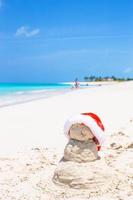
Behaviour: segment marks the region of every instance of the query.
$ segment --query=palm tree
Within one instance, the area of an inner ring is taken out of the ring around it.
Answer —
[[[86,82],[89,81],[89,77],[85,76],[84,79]]]

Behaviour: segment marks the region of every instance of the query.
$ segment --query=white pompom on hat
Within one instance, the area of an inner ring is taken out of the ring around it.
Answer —
[[[64,131],[65,135],[69,136],[69,131],[72,125],[77,123],[81,123],[88,127],[91,130],[99,145],[100,146],[104,143],[105,139],[104,129],[105,131],[105,129],[100,118],[95,114],[93,113],[84,113],[80,114],[73,116],[67,120],[64,126]]]

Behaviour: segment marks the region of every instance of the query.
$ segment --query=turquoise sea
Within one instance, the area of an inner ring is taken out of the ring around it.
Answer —
[[[71,84],[55,83],[36,83],[38,84],[34,83],[28,83],[30,84],[24,83],[0,83],[0,95],[3,94],[21,92],[19,91],[24,92],[30,91],[43,90],[56,90],[70,88]]]
[[[44,84],[36,83],[29,84],[25,83],[0,83],[0,107],[3,107],[15,104],[22,103],[38,99],[45,98],[46,98],[64,93],[65,93],[71,90],[72,85],[71,84],[55,83],[42,83]]]

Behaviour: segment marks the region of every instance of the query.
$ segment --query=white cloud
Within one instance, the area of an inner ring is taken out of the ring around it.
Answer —
[[[15,34],[15,36],[20,36],[31,37],[36,35],[40,33],[40,29],[36,28],[38,29],[29,30],[29,27],[24,26],[20,26],[22,27],[18,28]]]
[[[133,72],[133,67],[129,67],[125,69],[124,72],[125,73],[129,73]]]

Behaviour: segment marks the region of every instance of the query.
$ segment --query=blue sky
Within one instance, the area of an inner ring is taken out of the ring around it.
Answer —
[[[0,82],[52,82],[69,81],[74,80],[77,76],[81,81],[86,76],[94,75],[99,76],[114,75],[120,77],[133,77],[133,0],[24,0],[0,0]]]

